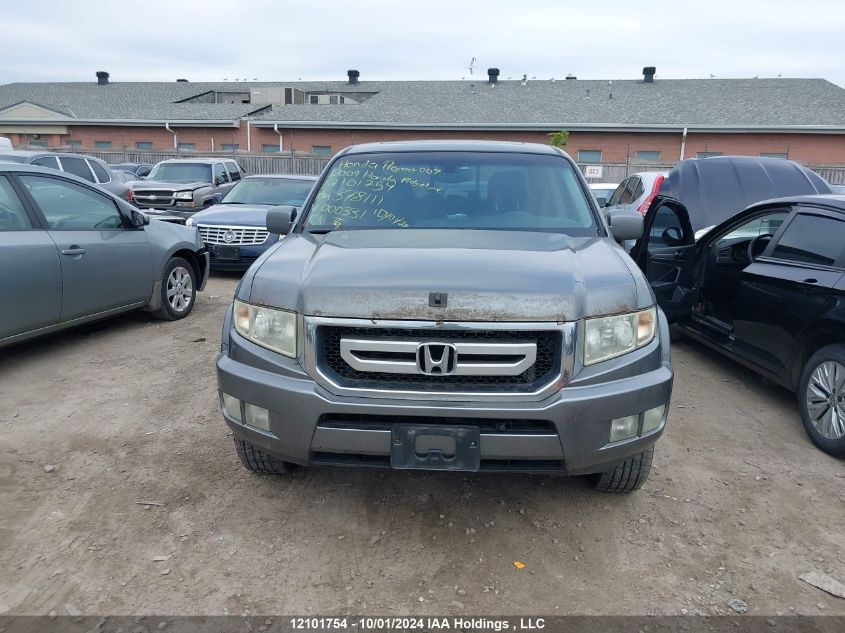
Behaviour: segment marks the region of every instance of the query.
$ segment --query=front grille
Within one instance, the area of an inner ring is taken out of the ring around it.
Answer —
[[[477,426],[482,433],[489,434],[503,433],[508,434],[530,435],[543,434],[557,434],[556,426],[550,421],[529,419],[474,418],[462,417],[432,417],[422,416],[345,414],[324,414],[318,421],[318,426],[336,428],[359,428],[389,430],[396,424],[471,426]]]
[[[133,190],[132,193],[134,201],[141,206],[147,206],[151,207],[162,206],[175,206],[174,191],[158,190]]]
[[[257,245],[262,244],[267,240],[269,233],[265,228],[258,227],[219,226],[197,224],[202,241],[208,244],[229,245]]]
[[[417,391],[423,392],[434,391],[465,393],[532,393],[549,384],[559,372],[561,361],[561,334],[556,331],[485,330],[481,329],[459,330],[442,330],[332,326],[320,326],[317,330],[316,348],[318,365],[324,374],[341,387],[376,390]],[[341,357],[340,340],[357,338],[449,342],[487,342],[532,343],[536,344],[536,362],[519,375],[434,375],[369,372],[356,370]]]

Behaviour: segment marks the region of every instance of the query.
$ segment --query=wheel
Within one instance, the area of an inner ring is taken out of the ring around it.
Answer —
[[[290,473],[294,467],[291,463],[285,462],[274,457],[263,451],[252,444],[236,437],[235,436],[234,441],[237,454],[240,461],[244,467],[251,471],[266,474],[274,474],[278,475]]]
[[[177,320],[186,317],[191,311],[195,302],[196,288],[195,272],[192,266],[184,259],[180,257],[172,257],[165,266],[162,274],[161,287],[160,307],[153,315],[164,320]]]
[[[813,443],[824,452],[836,456],[845,456],[845,345],[831,345],[822,348],[812,355],[804,367],[800,381],[798,396],[800,414],[806,431]]]
[[[611,470],[589,476],[594,489],[603,492],[630,492],[641,488],[647,481],[653,460],[654,448],[650,447],[642,453],[632,456],[617,465]]]

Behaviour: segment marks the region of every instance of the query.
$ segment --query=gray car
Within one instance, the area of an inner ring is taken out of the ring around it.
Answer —
[[[143,181],[132,183],[132,201],[147,214],[168,216],[169,219],[178,218],[185,220],[201,209],[210,207],[222,198],[244,175],[244,169],[233,159],[175,159],[163,161],[157,164]]]
[[[585,180],[571,158],[556,148],[541,145],[470,141],[377,143],[346,148],[333,159],[301,208],[275,207],[266,214],[268,231],[287,235],[259,258],[245,274],[224,322],[217,372],[223,417],[234,433],[236,451],[245,468],[264,473],[286,473],[294,464],[377,466],[403,469],[520,471],[588,475],[600,491],[629,491],[641,487],[648,476],[655,442],[664,430],[673,381],[667,322],[646,279],[617,242],[642,235],[640,214],[609,214],[606,226]]]
[[[202,290],[208,277],[209,259],[196,229],[149,219],[129,204],[82,179],[47,168],[18,164],[0,164],[0,281],[5,309],[0,312],[0,347],[40,335],[136,309],[144,309],[165,320],[182,319],[192,311],[197,291]]]
[[[35,165],[54,169],[72,174],[97,185],[126,201],[131,201],[129,192],[131,188],[105,162],[97,158],[76,154],[19,150],[0,152],[0,161]]]

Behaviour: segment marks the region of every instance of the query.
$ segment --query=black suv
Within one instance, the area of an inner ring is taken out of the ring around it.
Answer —
[[[845,456],[845,195],[799,195],[756,203],[696,237],[689,208],[678,200],[665,195],[658,197],[646,214],[644,236],[631,253],[643,268],[667,317],[683,332],[797,393],[802,421],[812,441],[827,454]]]

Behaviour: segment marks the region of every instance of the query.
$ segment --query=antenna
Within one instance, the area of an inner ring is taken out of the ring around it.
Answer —
[[[473,57],[468,67],[471,75],[473,74],[473,70],[477,62],[477,61],[476,57]]]

